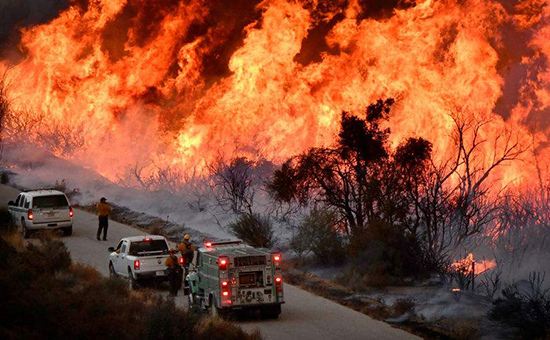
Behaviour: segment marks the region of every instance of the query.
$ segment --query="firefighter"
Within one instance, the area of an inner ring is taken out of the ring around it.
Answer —
[[[175,253],[176,253],[174,249],[170,247],[169,252],[169,257],[166,259],[165,264],[167,266],[169,283],[170,289],[170,295],[177,296],[178,291],[181,287],[182,283],[182,277],[183,271],[181,267],[178,262],[178,258]]]
[[[97,240],[101,240],[100,237],[102,230],[103,232],[103,241],[107,241],[107,235],[109,215],[111,209],[110,205],[105,201],[107,201],[105,197],[102,197],[99,204],[97,204],[98,220],[99,220],[97,234]]]
[[[178,246],[178,251],[180,252],[184,259],[184,264],[187,275],[189,265],[193,260],[194,255],[195,247],[191,241],[190,240],[190,236],[189,234],[185,234],[183,242]]]

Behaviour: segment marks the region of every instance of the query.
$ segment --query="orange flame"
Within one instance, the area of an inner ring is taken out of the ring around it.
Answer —
[[[264,0],[257,8],[262,17],[244,28],[242,43],[231,54],[227,66],[230,72],[213,81],[203,74],[206,56],[218,56],[217,48],[222,45],[223,27],[196,34],[196,26],[207,22],[213,10],[205,0],[188,1],[154,9],[154,19],[146,12],[147,0],[97,0],[84,7],[74,4],[49,23],[24,29],[19,49],[26,54],[21,62],[0,61],[0,72],[7,70],[12,82],[10,97],[21,122],[40,121],[33,129],[22,123],[12,127],[10,138],[22,134],[38,143],[43,143],[44,131],[71,134],[78,140],[72,148],[53,148],[57,155],[82,162],[113,180],[129,167],[138,164],[150,171],[156,166],[175,166],[184,173],[199,169],[218,155],[240,154],[255,159],[262,157],[277,162],[311,147],[331,144],[338,130],[340,113],[344,110],[358,112],[378,98],[395,97],[398,103],[390,122],[395,142],[408,135],[420,135],[432,141],[438,154],[445,155],[450,147],[450,135],[453,127],[449,112],[458,108],[470,116],[491,118],[491,122],[481,132],[488,141],[508,130],[531,137],[542,159],[550,153],[540,146],[547,142],[548,126],[540,123],[537,130],[529,130],[525,124],[535,112],[547,112],[550,107],[550,19],[548,0],[523,1],[516,8],[506,8],[495,0],[438,1],[418,0],[414,6],[394,10],[393,15],[382,20],[359,18],[362,10],[358,1],[352,1],[344,8],[332,8],[319,17],[314,9],[326,5],[321,1]],[[305,49],[304,42],[317,26],[332,20],[341,15],[324,39],[328,52],[320,53],[319,62],[299,63],[295,57]],[[507,69],[513,66],[528,68],[531,76],[521,81],[518,97],[506,114],[496,114],[499,102],[506,99]],[[523,55],[516,61],[505,48],[501,27],[511,25],[519,32],[532,32],[528,46],[533,53]],[[535,170],[531,162],[518,162],[500,170],[498,177],[507,182],[520,178],[530,179]],[[490,153],[496,146],[488,142],[483,151]],[[543,70],[533,68],[543,60]]]

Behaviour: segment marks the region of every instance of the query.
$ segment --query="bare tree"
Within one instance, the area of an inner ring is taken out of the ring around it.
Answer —
[[[208,166],[212,181],[212,190],[219,205],[224,211],[232,211],[237,214],[253,214],[252,210],[255,192],[254,185],[254,179],[252,173],[254,167],[254,163],[244,157],[239,157],[233,158],[230,162],[226,162],[221,156],[216,161]]]
[[[416,185],[407,191],[413,202],[413,231],[418,232],[425,241],[424,245],[427,259],[435,267],[443,268],[456,255],[458,250],[470,237],[479,233],[495,220],[502,192],[494,190],[492,186],[495,182],[491,176],[497,168],[508,162],[518,159],[527,150],[509,130],[490,140],[483,138],[482,130],[491,120],[468,118],[455,112],[451,117],[454,123],[453,139],[455,155],[437,166],[432,160],[429,171],[421,173]],[[487,158],[483,149],[486,143],[491,143],[492,154]]]

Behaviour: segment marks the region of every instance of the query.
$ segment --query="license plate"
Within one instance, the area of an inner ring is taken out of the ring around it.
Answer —
[[[166,273],[163,271],[156,271],[156,275],[158,276],[162,276]]]

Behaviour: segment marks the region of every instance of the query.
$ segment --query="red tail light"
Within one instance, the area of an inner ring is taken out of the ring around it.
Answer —
[[[34,219],[34,215],[32,211],[32,209],[28,209],[28,215],[27,213],[28,220],[32,220]]]
[[[72,207],[70,205],[69,210],[69,217],[73,218],[72,217],[74,216],[74,212]]]
[[[274,254],[273,257],[273,261],[274,261],[276,265],[278,265],[282,259],[281,255],[279,254]]]
[[[140,268],[140,262],[139,260],[135,260],[134,263],[134,268],[135,270],[139,270]]]
[[[280,277],[276,277],[275,280],[277,291],[278,292],[282,292],[282,278]]]
[[[222,292],[222,296],[225,297],[229,297],[230,294],[228,290],[223,290]]]
[[[224,281],[223,280],[221,284],[223,288],[228,287],[229,283],[230,282]]]
[[[179,264],[183,266],[185,264],[185,260],[184,257],[179,257]]]
[[[212,243],[210,242],[206,242],[204,245],[208,248],[210,248],[212,245]]]
[[[151,241],[151,238],[146,238],[142,241],[149,242]]]
[[[229,259],[225,257],[220,257],[218,262],[219,268],[219,270],[223,271],[227,270],[228,265],[229,261]]]

